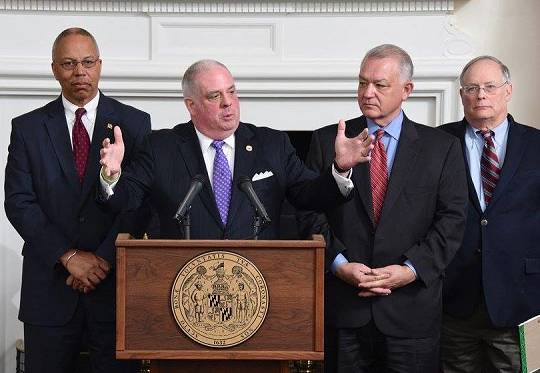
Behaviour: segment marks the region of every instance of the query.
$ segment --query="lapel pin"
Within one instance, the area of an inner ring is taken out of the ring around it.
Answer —
[[[107,123],[107,128],[110,130],[112,130],[114,125],[110,123]]]
[[[253,149],[254,148],[250,145],[246,145],[245,149],[247,150],[245,151],[251,152]]]

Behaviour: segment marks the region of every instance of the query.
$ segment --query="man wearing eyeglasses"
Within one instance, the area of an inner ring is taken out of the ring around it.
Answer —
[[[540,313],[540,131],[515,122],[507,107],[512,95],[512,87],[509,69],[499,60],[490,56],[480,56],[470,61],[464,68],[460,77],[460,91],[465,117],[462,121],[443,125],[442,129],[458,137],[462,144],[464,161],[468,169],[469,201],[467,227],[462,245],[446,272],[443,290],[443,303],[444,309],[442,343],[443,368],[445,372],[520,372],[518,324]]]
[[[115,277],[113,271],[115,260],[115,240],[123,217],[101,210],[95,203],[95,188],[99,172],[99,152],[103,138],[112,137],[113,127],[122,127],[126,152],[124,162],[128,162],[145,135],[150,132],[150,118],[148,114],[103,95],[98,89],[102,63],[96,41],[88,31],[80,28],[69,28],[58,35],[52,49],[52,70],[63,91],[58,98],[42,107],[13,119],[5,181],[5,209],[8,218],[24,240],[22,284],[19,319],[24,322],[25,372],[73,372],[84,335],[89,348],[92,372],[123,372],[128,368],[126,364],[115,360]]]

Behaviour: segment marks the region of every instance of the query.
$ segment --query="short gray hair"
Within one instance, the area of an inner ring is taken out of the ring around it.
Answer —
[[[363,66],[367,60],[371,59],[394,58],[399,58],[400,73],[402,79],[406,81],[412,79],[414,71],[414,67],[410,55],[406,51],[399,47],[395,45],[391,44],[383,44],[373,48],[367,52],[362,61],[361,66]]]
[[[470,67],[477,62],[483,60],[489,60],[495,63],[500,67],[503,77],[506,82],[511,83],[511,77],[510,72],[507,66],[495,57],[488,55],[483,55],[475,58],[469,61],[465,66],[462,71],[460,75],[460,85],[463,86],[464,84],[464,76]]]
[[[194,63],[190,66],[188,68],[185,72],[182,79],[182,89],[184,97],[194,95],[197,87],[196,80],[199,74],[203,72],[207,71],[211,68],[216,67],[221,67],[230,72],[226,66],[218,61],[209,59],[204,59],[206,60],[201,60]]]
[[[94,46],[99,57],[100,52],[99,51],[98,45],[93,35],[85,29],[77,27],[72,27],[74,28],[69,28],[62,31],[56,38],[53,44],[52,49],[52,59],[54,60],[56,52],[57,47],[61,40],[68,36],[73,35],[81,35],[90,38]]]

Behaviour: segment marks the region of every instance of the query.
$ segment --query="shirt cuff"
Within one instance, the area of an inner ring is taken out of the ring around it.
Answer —
[[[342,265],[343,264],[349,263],[346,257],[340,253],[335,257],[335,258],[330,268],[333,274],[335,274],[338,266]]]
[[[102,173],[102,168],[100,171],[100,178],[101,190],[107,200],[112,196],[114,195],[114,188],[118,182],[121,175],[121,170],[115,180],[113,180],[109,181],[105,179]]]
[[[349,194],[354,188],[354,184],[351,179],[352,172],[352,168],[348,173],[347,176],[342,176],[342,175],[338,173],[333,164],[332,165],[332,174],[337,184],[339,190],[341,194],[346,198]]]
[[[417,273],[412,263],[408,258],[404,263],[404,265],[405,265],[411,269],[415,276],[415,278],[418,278]]]

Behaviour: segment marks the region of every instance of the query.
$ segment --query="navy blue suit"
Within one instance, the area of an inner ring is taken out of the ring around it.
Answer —
[[[89,294],[82,295],[65,284],[68,273],[59,262],[59,258],[69,249],[74,248],[93,252],[107,261],[113,267],[115,263],[115,241],[121,221],[117,215],[102,210],[95,201],[96,187],[98,180],[101,143],[105,137],[113,138],[112,127],[116,125],[121,127],[126,145],[126,164],[146,134],[150,132],[150,118],[148,114],[100,94],[100,96],[84,182],[80,183],[77,174],[63,105],[60,97],[40,108],[13,119],[10,145],[5,177],[5,208],[7,217],[24,240],[22,284],[19,319],[28,325],[51,326],[63,326],[71,320],[82,297],[96,321],[115,321],[115,277],[113,272]]]
[[[444,312],[458,318],[466,318],[472,315],[484,296],[489,317],[494,325],[500,327],[513,327],[531,317],[540,313],[540,131],[515,122],[512,116],[508,115],[509,129],[506,152],[499,182],[496,186],[492,200],[483,213],[473,184],[469,174],[469,203],[467,223],[464,239],[460,249],[447,269],[443,290]],[[465,152],[464,140],[467,123],[465,119],[459,122],[445,124],[442,129],[458,137],[461,141]],[[468,170],[467,158],[464,152],[463,157]]]
[[[235,132],[235,158],[232,194],[227,225],[223,226],[215,201],[198,139],[192,121],[168,129],[157,131],[148,136],[143,147],[130,167],[126,169],[115,189],[115,194],[107,203],[108,207],[114,211],[137,208],[145,196],[149,197],[159,216],[160,238],[182,238],[182,232],[173,216],[189,188],[192,177],[198,174],[205,175],[206,179],[203,189],[193,201],[191,211],[191,239],[242,239],[251,237],[254,212],[247,197],[237,186],[241,176],[251,177],[258,172],[271,171],[273,176],[253,182],[253,186],[259,198],[265,206],[272,221],[258,237],[262,239],[279,239],[279,221],[283,199],[287,198],[294,205],[322,209],[344,201],[329,170],[321,175],[317,182],[308,182],[319,175],[306,168],[299,159],[286,134],[269,128],[255,126],[251,124],[241,123]]]

